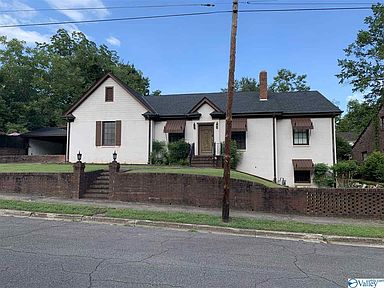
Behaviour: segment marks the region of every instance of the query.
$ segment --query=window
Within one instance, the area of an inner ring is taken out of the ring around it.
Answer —
[[[365,152],[362,152],[362,160],[365,161],[367,159],[368,155],[367,151],[363,151]]]
[[[105,90],[105,102],[113,102],[114,100],[114,88],[112,87],[106,87]]]
[[[170,143],[178,141],[185,138],[184,135],[184,133],[169,133],[168,138],[168,142]]]
[[[381,129],[384,129],[384,116],[382,116],[381,119],[380,123],[381,125]]]
[[[244,131],[240,132],[232,132],[231,139],[235,141],[238,149],[246,149],[246,132]]]
[[[105,146],[114,146],[116,142],[115,140],[116,138],[116,122],[112,121],[108,121],[110,122],[103,122],[102,125],[102,145]]]
[[[295,170],[294,173],[294,182],[297,183],[311,183],[311,172],[309,170],[303,171],[299,170]]]
[[[308,129],[304,130],[298,130],[294,129],[293,132],[293,144],[296,145],[309,145],[309,131]]]

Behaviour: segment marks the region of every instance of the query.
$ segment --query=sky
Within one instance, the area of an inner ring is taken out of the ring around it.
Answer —
[[[124,21],[9,28],[0,28],[0,35],[23,40],[32,46],[36,42],[48,42],[51,36],[60,28],[85,33],[89,39],[100,45],[105,44],[111,49],[116,51],[123,60],[132,64],[150,79],[150,91],[160,89],[163,94],[202,92],[216,92],[227,86],[231,21],[231,13],[222,14]],[[271,12],[253,13],[240,13],[238,21],[236,64],[235,78],[252,77],[257,79],[260,71],[265,69],[268,73],[268,82],[271,83],[278,69],[285,68],[299,74],[306,74],[308,83],[312,90],[317,90],[345,111],[349,99],[363,99],[361,94],[352,92],[352,87],[347,84],[340,84],[336,74],[340,72],[337,61],[345,56],[343,49],[355,40],[357,32],[361,29],[365,29],[364,18],[372,14],[370,10],[342,11]],[[231,10],[231,0],[198,1],[194,0],[73,0],[0,0],[0,25],[72,21],[186,13]],[[251,4],[240,1],[239,10],[262,9],[370,6],[371,0],[333,0],[328,1],[280,0],[259,0]],[[213,3],[215,7],[195,6],[172,6],[170,5]],[[89,7],[104,8],[96,10],[56,10],[66,8],[87,8]],[[28,11],[11,12],[16,9],[23,9]],[[112,8],[130,5],[131,8]],[[321,5],[307,5],[307,3],[320,3]],[[160,6],[164,7],[138,7],[136,6]]]

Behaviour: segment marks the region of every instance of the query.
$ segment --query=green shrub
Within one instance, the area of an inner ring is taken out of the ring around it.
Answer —
[[[319,187],[332,187],[334,183],[334,179],[333,174],[330,168],[327,164],[323,163],[316,163],[314,169],[314,183]]]
[[[189,154],[189,144],[182,139],[175,142],[169,143],[168,146],[169,163],[172,164],[176,164],[183,165],[185,164]]]
[[[237,145],[236,141],[232,140],[231,142],[230,151],[230,165],[231,169],[236,169],[241,159],[242,153],[238,151],[237,146]]]
[[[237,149],[237,145],[235,140],[231,140],[230,149],[230,168],[232,169],[236,169],[241,159],[242,155],[242,153]],[[221,155],[224,156],[225,152],[225,144],[223,141],[221,144]]]
[[[359,166],[355,160],[349,160],[347,161],[341,161],[334,165],[332,168],[340,186],[345,187],[350,187],[352,178],[357,174]]]
[[[152,144],[152,152],[150,157],[152,165],[153,164],[168,164],[168,157],[166,147],[166,143],[163,141],[159,141],[155,140]]]
[[[384,154],[378,151],[376,151],[371,154],[368,157],[364,162],[361,168],[360,172],[363,179],[367,180],[380,182],[384,182]]]

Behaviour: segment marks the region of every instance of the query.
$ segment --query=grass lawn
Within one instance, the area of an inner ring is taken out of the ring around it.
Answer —
[[[290,221],[283,221],[263,220],[240,217],[233,217],[229,223],[223,223],[220,217],[206,214],[179,212],[160,212],[129,209],[103,208],[86,205],[57,204],[51,203],[31,202],[16,200],[0,200],[0,209],[8,209],[28,211],[67,214],[76,214],[89,216],[97,214],[103,214],[109,217],[118,218],[135,219],[181,223],[200,224],[215,226],[249,229],[295,232],[306,233],[316,233],[328,235],[363,237],[384,238],[384,229],[381,227],[371,226],[335,224],[331,225],[319,224],[312,224]]]
[[[211,168],[199,168],[183,166],[179,167],[173,166],[162,166],[140,165],[122,165],[121,170],[129,170],[129,173],[167,173],[188,174],[203,175],[221,177],[223,176],[223,169]],[[9,164],[0,164],[0,173],[4,173],[9,172],[13,173],[34,172],[49,173],[72,172],[73,170],[72,164],[47,164],[25,163],[11,163]],[[255,182],[272,188],[275,187],[282,187],[275,183],[258,177],[236,171],[231,171],[231,178]],[[103,169],[108,169],[108,164],[86,164],[85,171],[93,171]]]
[[[129,173],[167,173],[186,174],[203,175],[219,177],[223,177],[223,169],[215,168],[200,168],[183,166],[179,167],[165,166],[131,166]],[[244,180],[258,183],[266,186],[272,188],[277,188],[282,186],[277,184],[259,177],[240,172],[231,170],[231,178],[240,180]]]

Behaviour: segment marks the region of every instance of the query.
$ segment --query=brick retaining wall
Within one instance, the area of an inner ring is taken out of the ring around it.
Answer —
[[[0,163],[65,163],[65,155],[7,155],[5,156],[0,156]]]
[[[384,218],[384,189],[331,189],[299,188],[267,188],[252,182],[232,179],[230,199],[232,208],[253,211],[262,211],[276,213],[288,213],[321,216],[336,216],[359,217]],[[122,172],[110,173],[109,199],[114,200],[136,202],[150,202],[154,203],[187,205],[203,207],[221,207],[223,191],[222,178],[197,175],[192,175],[153,173],[126,173]],[[66,198],[76,198],[81,197],[86,189],[97,177],[102,172],[100,171],[85,173],[0,173],[0,192],[5,193],[9,192],[14,193],[61,197]]]
[[[44,196],[51,197],[71,198],[75,187],[73,183],[73,173],[0,173],[0,192],[5,193],[13,193]]]

